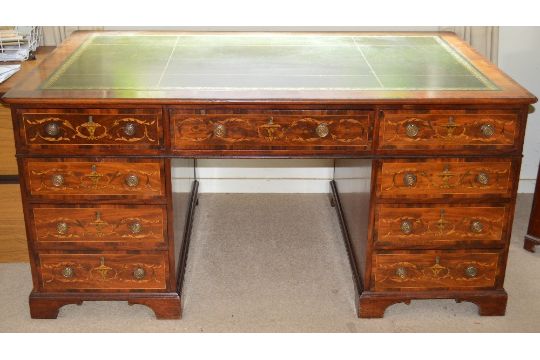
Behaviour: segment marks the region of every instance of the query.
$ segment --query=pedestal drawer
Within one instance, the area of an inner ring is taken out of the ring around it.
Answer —
[[[108,253],[100,254],[41,254],[39,256],[39,267],[41,279],[41,286],[44,291],[97,290],[113,290],[124,289],[153,290],[166,289],[166,282],[168,270],[166,253],[154,254],[112,254]]]
[[[165,250],[166,242],[166,210],[164,206],[156,205],[101,205],[97,206],[81,205],[77,207],[69,206],[35,205],[31,211],[34,228],[36,244],[39,248],[87,249],[92,248],[113,250],[118,249],[153,249],[160,248]]]
[[[236,111],[226,111],[222,113],[202,110],[198,112],[179,109],[172,109],[170,115],[174,129],[173,148],[180,150],[186,149],[199,150],[225,149],[234,150],[281,149],[308,149],[314,151],[342,148],[352,150],[369,150],[371,146],[371,139],[372,113],[367,111],[347,110],[332,111],[328,110],[271,110],[264,112],[248,111],[240,109]]]
[[[509,110],[475,110],[473,114],[462,110],[428,110],[423,112],[400,110],[396,111],[386,110],[381,120],[379,149],[398,151],[417,150],[429,150],[434,151],[455,150],[462,152],[473,149],[482,151],[503,150],[509,151],[517,149],[516,145],[518,133],[518,114]]]
[[[430,159],[429,161],[387,160],[383,161],[379,171],[377,195],[381,198],[399,198],[417,201],[421,199],[464,198],[502,197],[511,198],[517,168],[516,161],[509,160],[499,160],[485,159],[481,160],[461,159]]]
[[[374,255],[373,264],[374,287],[376,291],[383,290],[420,290],[443,289],[458,289],[491,288],[495,286],[498,274],[500,253],[476,252],[457,253],[440,251],[427,253],[398,253],[378,254]]]
[[[57,199],[79,197],[96,197],[150,199],[164,196],[163,163],[159,160],[147,160],[127,161],[106,159],[101,159],[97,161],[91,161],[75,159],[25,159],[25,177],[30,195],[35,196],[44,196]]]
[[[376,210],[375,229],[376,227],[375,247],[383,249],[433,248],[470,247],[504,247],[510,211],[508,204],[490,205],[456,205],[442,204],[426,205],[428,204],[404,206],[406,205],[379,204]]]
[[[161,109],[153,108],[141,109],[19,109],[18,113],[21,120],[21,137],[24,147],[31,149],[38,149],[42,152],[48,149],[57,151],[59,147],[67,148],[72,152],[97,153],[111,149],[131,151],[148,149],[159,149],[163,144]],[[92,145],[91,149],[86,145]]]

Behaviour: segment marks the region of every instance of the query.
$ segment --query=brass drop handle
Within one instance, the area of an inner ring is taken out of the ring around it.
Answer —
[[[66,278],[72,278],[74,275],[74,269],[72,267],[68,266],[67,266],[62,269],[62,276]]]
[[[68,224],[65,222],[58,222],[56,225],[56,230],[58,234],[63,235],[67,233],[68,231]]]
[[[413,225],[411,221],[409,220],[404,220],[401,222],[400,229],[403,234],[410,235],[413,231]]]
[[[411,138],[416,138],[419,133],[419,128],[416,124],[412,123],[407,123],[405,127],[405,131],[407,136]]]
[[[53,174],[51,178],[52,185],[55,187],[61,187],[64,183],[64,176],[60,174]]]
[[[213,130],[214,136],[219,137],[224,137],[226,134],[226,129],[225,125],[221,124],[216,124],[214,127],[214,132]]]
[[[480,130],[483,136],[487,138],[489,138],[493,136],[495,132],[495,128],[493,125],[489,124],[483,124],[480,128]]]
[[[128,136],[132,136],[135,135],[137,129],[137,125],[136,124],[132,122],[128,122],[128,123],[124,125],[123,130],[124,134]]]
[[[475,278],[478,274],[478,270],[476,267],[472,266],[469,266],[465,268],[464,272],[466,277],[471,278]]]
[[[137,234],[141,232],[142,230],[142,224],[138,221],[131,223],[129,226],[130,231],[134,234]]]
[[[145,270],[143,268],[139,267],[137,267],[133,272],[133,277],[138,280],[140,280],[144,278],[146,274]]]
[[[483,230],[484,226],[481,221],[476,220],[471,223],[470,228],[471,232],[476,233],[481,233]]]
[[[317,135],[321,138],[323,138],[329,135],[329,128],[327,124],[325,123],[321,123],[316,127],[316,131]]]
[[[404,279],[407,277],[407,272],[405,268],[403,267],[398,267],[395,272],[395,273],[399,278]]]
[[[58,136],[60,132],[60,128],[58,124],[56,122],[52,122],[45,125],[45,131],[48,135],[53,136]]]
[[[489,182],[489,176],[488,174],[484,172],[480,172],[476,177],[476,181],[482,185],[487,185]]]
[[[125,177],[125,184],[130,187],[134,187],[138,186],[139,182],[139,178],[138,176],[134,174],[131,174]]]
[[[412,187],[416,185],[417,181],[417,176],[413,173],[407,172],[403,177],[403,181],[404,185],[408,187]]]

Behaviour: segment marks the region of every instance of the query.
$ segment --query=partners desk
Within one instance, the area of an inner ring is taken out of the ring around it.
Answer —
[[[451,33],[272,33],[76,32],[3,98],[11,106],[33,283],[29,309],[33,318],[55,318],[61,306],[93,300],[122,300],[151,307],[158,318],[180,318],[182,286],[198,186],[192,167],[196,158],[335,158],[335,179],[331,181],[332,201],[340,220],[358,297],[357,304],[359,317],[382,317],[387,306],[416,299],[452,299],[476,303],[481,315],[504,315],[508,296],[503,287],[528,108],[537,99]],[[185,179],[172,189],[171,162],[177,177]]]

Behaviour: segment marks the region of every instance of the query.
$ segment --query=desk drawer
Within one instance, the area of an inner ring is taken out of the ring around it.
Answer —
[[[398,198],[412,201],[447,198],[470,198],[498,197],[511,198],[515,177],[518,166],[514,160],[497,160],[487,159],[470,161],[469,159],[431,159],[426,161],[388,160],[383,161],[378,172],[378,184],[377,195],[381,198]]]
[[[491,111],[485,110],[468,113],[462,110],[446,111],[440,110],[433,110],[421,112],[417,111],[393,111],[387,110],[381,120],[379,149],[397,151],[418,150],[450,150],[462,152],[473,149],[485,151],[496,150],[510,150],[517,149],[516,145],[518,133],[518,114],[508,111]]]
[[[148,109],[26,109],[18,110],[21,121],[21,135],[23,146],[32,149],[54,149],[62,146],[72,151],[92,152],[107,151],[103,149],[112,148],[116,150],[125,150],[158,149],[163,145],[163,139],[161,109],[152,108]],[[108,145],[103,147],[90,147],[80,145]]]
[[[409,206],[389,204],[378,204],[376,211],[376,226],[375,247],[382,249],[431,248],[447,248],[466,245],[470,247],[503,247],[510,209],[508,205],[457,205],[453,206],[448,204],[416,205]]]
[[[117,290],[121,289],[132,290],[166,290],[166,278],[168,271],[166,253],[138,254],[113,254],[109,253],[99,254],[50,254],[40,253],[39,258],[39,267],[41,279],[41,287],[45,291],[94,290]]]
[[[162,197],[164,193],[164,185],[163,178],[164,166],[162,160],[146,160],[128,161],[105,159],[97,161],[90,161],[75,159],[25,159],[25,177],[30,195],[35,196],[45,196],[52,199],[69,199],[75,197],[138,199],[149,199]]]
[[[107,248],[111,250],[120,249],[154,249],[158,248],[165,249],[166,229],[166,210],[164,206],[156,205],[117,205],[81,206],[75,207],[71,206],[35,205],[32,209],[32,213],[36,243],[39,248],[88,249],[99,248],[103,249]]]
[[[174,129],[173,148],[178,149],[207,150],[216,149],[220,150],[295,149],[301,149],[315,152],[327,149],[350,149],[367,150],[371,148],[371,129],[373,116],[371,112],[346,110],[333,111],[317,110],[290,110],[259,112],[243,111],[223,113],[215,113],[202,111],[190,113],[174,108],[171,112],[171,118]]]
[[[440,289],[491,288],[495,286],[497,280],[500,257],[500,253],[478,252],[457,253],[441,251],[437,252],[411,254],[405,253],[375,254],[373,266],[374,285],[375,291],[386,290],[425,290]]]

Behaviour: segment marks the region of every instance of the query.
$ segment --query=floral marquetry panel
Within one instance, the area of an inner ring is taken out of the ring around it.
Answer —
[[[456,110],[402,111],[384,111],[384,115],[381,121],[381,134],[379,148],[400,151],[418,149],[428,149],[436,151],[447,150],[464,150],[475,148],[485,151],[494,150],[515,150],[516,137],[518,133],[518,121],[516,112],[500,110],[494,111],[483,110],[470,111]]]
[[[365,151],[371,148],[372,113],[360,111],[343,111],[335,114],[323,111],[301,111],[284,113],[278,112],[240,114],[185,114],[172,110],[171,115],[174,128],[173,146],[178,149],[231,149],[235,150],[272,149],[303,149],[307,151],[312,151],[344,148],[352,150]]]
[[[166,287],[167,259],[165,254],[147,254],[141,255],[119,254],[39,254],[41,274],[41,285],[44,291],[61,291],[83,289],[96,290],[105,289],[109,290],[116,289],[139,289],[164,290]]]
[[[381,204],[376,211],[376,223],[377,231],[375,246],[379,248],[399,248],[404,249],[412,247],[419,248],[448,247],[464,245],[490,247],[503,247],[505,238],[505,226],[509,212],[508,205],[501,205],[451,206],[447,204],[427,205],[410,207]]]
[[[35,207],[32,210],[34,229],[36,236],[37,246],[41,248],[55,247],[74,248],[88,247],[99,248],[110,246],[120,247],[128,249],[151,248],[164,248],[166,235],[166,212],[164,207],[159,205],[145,206],[139,205],[133,206],[123,205],[103,205],[99,206],[85,207],[49,206]]]
[[[461,197],[476,198],[488,196],[497,196],[510,197],[513,189],[513,164],[512,160],[498,161],[463,161],[456,159],[442,159],[437,161],[419,162],[384,161],[379,172],[379,180],[378,193],[381,198],[397,197],[410,198],[415,201],[421,198],[430,198]]]
[[[422,290],[438,288],[445,289],[470,288],[489,288],[495,286],[499,259],[499,253],[490,253],[470,252],[466,254],[458,253],[437,252],[437,253],[403,254],[394,253],[386,254],[375,254],[373,264],[374,286],[375,290]]]
[[[163,166],[161,161],[154,161],[120,162],[103,160],[96,162],[74,160],[54,162],[30,159],[26,163],[27,179],[31,195],[63,196],[70,195],[84,196],[88,195],[101,196],[136,196],[140,198],[152,198],[161,197],[164,193],[162,178]]]
[[[21,132],[25,147],[32,148],[53,149],[61,145],[76,148],[81,145],[106,145],[121,149],[160,149],[163,144],[162,135],[161,110],[153,108],[147,109],[88,109],[84,110],[72,109],[25,109],[18,111],[22,123]],[[99,147],[93,150],[99,151]]]

